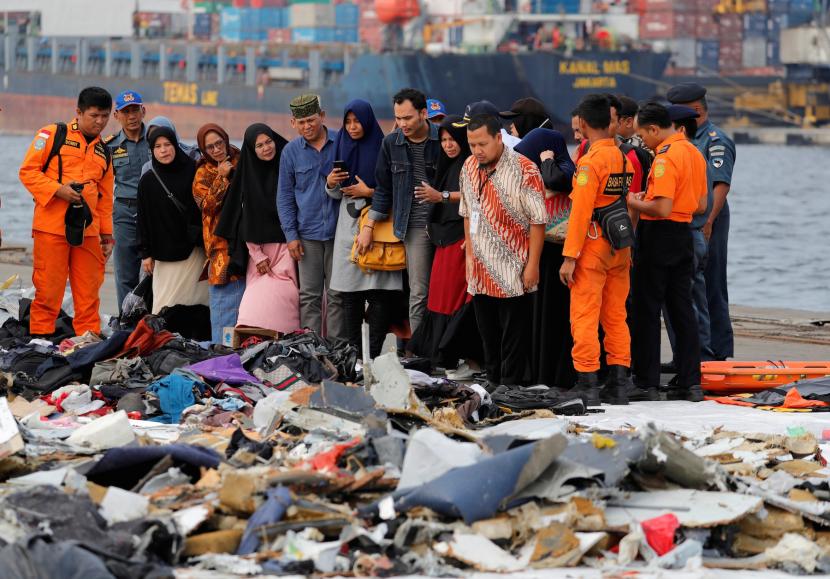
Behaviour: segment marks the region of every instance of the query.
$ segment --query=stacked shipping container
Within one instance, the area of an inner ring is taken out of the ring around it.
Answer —
[[[280,43],[327,43],[331,42],[354,43],[359,42],[360,6],[349,2],[333,3],[329,0],[315,1],[301,0],[234,0],[234,7],[222,9],[220,33],[222,39],[230,42],[247,41],[266,41]]]
[[[728,74],[767,71],[772,67],[779,66],[779,32],[791,24],[796,13],[795,21],[804,21],[804,14],[812,10],[812,0],[775,0],[738,3],[716,0],[635,0],[628,7],[640,14],[640,39],[647,41],[661,41],[674,53],[673,65],[675,74],[709,74],[718,72]],[[744,13],[729,12],[736,6],[744,7]]]

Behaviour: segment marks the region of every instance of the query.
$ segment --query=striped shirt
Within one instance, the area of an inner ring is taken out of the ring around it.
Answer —
[[[530,225],[546,225],[547,215],[544,199],[544,188],[540,172],[532,161],[506,147],[492,172],[488,173],[481,169],[475,157],[469,157],[464,165],[460,180],[461,198],[459,213],[469,220],[471,245],[473,256],[472,268],[467,267],[468,293],[501,298],[519,297],[525,293],[522,276],[529,252],[529,237]]]
[[[428,203],[421,203],[415,196],[415,187],[421,186],[422,182],[429,182],[426,171],[425,152],[425,146],[428,141],[428,139],[418,143],[408,142],[411,153],[413,166],[412,193],[413,199],[410,211],[408,225],[408,229],[417,228],[425,228],[428,222],[432,209],[432,204]]]

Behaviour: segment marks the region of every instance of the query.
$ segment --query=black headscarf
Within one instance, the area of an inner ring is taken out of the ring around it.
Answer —
[[[465,161],[471,154],[468,142],[466,126],[462,127],[455,127],[454,123],[460,123],[463,119],[460,115],[448,115],[439,126],[439,136],[443,138],[443,133],[447,132],[457,142],[461,149],[460,154],[454,158],[449,158],[442,148],[436,170],[435,190],[453,192],[460,190],[460,175]],[[463,220],[458,212],[458,203],[441,203],[435,205],[432,212],[428,226],[429,235],[434,244],[440,247],[446,246],[456,242],[464,237]]]
[[[151,151],[152,169],[141,177],[138,188],[138,208],[139,244],[142,255],[163,261],[179,261],[187,259],[195,246],[201,244],[201,214],[192,194],[192,185],[196,170],[196,163],[180,149],[176,133],[172,129],[161,126],[154,126],[147,137]],[[164,137],[170,141],[176,152],[171,164],[161,164],[152,153],[155,144],[159,137]],[[176,201],[169,199],[168,190]]]
[[[228,240],[231,261],[228,272],[235,275],[244,275],[247,264],[247,251],[246,242],[261,244],[270,243],[284,243],[286,239],[277,212],[277,186],[281,153],[288,141],[266,125],[259,122],[248,127],[245,133],[239,161],[232,181],[228,190],[216,234]],[[256,154],[255,146],[257,137],[262,134],[269,136],[274,142],[277,155],[270,161],[262,161]]]

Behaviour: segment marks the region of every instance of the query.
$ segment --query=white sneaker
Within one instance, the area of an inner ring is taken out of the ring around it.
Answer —
[[[447,379],[455,381],[460,381],[467,380],[475,376],[476,372],[466,363],[462,363],[457,369],[447,372]]]

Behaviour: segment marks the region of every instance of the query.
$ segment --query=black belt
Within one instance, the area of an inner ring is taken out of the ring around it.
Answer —
[[[137,198],[126,198],[116,197],[115,200],[116,201],[131,207],[137,204]]]

